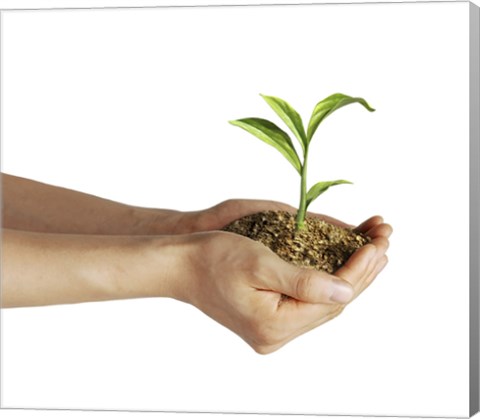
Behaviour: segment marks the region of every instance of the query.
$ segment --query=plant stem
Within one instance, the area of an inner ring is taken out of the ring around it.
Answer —
[[[306,212],[306,201],[307,197],[306,184],[307,167],[308,151],[308,147],[305,148],[304,158],[301,175],[300,203],[296,218],[296,232],[306,227],[304,223]]]

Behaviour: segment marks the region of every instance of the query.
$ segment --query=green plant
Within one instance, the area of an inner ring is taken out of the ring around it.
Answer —
[[[301,177],[300,202],[296,218],[296,230],[304,228],[304,222],[307,209],[314,200],[332,186],[342,184],[353,183],[345,180],[318,182],[307,191],[307,167],[309,147],[313,136],[321,122],[335,111],[344,106],[354,103],[359,103],[372,112],[374,111],[363,98],[357,98],[338,93],[327,97],[321,101],[315,106],[306,132],[301,118],[297,111],[285,101],[277,97],[261,95],[268,104],[284,122],[300,143],[304,160],[301,161],[289,135],[273,123],[268,120],[260,118],[247,118],[229,121],[233,125],[240,127],[277,149],[293,166]]]

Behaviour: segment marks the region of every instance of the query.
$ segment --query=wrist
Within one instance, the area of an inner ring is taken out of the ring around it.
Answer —
[[[229,200],[205,210],[193,211],[180,211],[137,207],[133,207],[132,211],[133,217],[133,224],[135,227],[135,234],[143,234],[147,235],[158,234],[172,234],[177,235],[211,231],[220,229],[231,222],[244,215],[255,212],[256,207],[260,210],[268,206],[286,210],[292,210],[292,207],[279,203],[264,201],[253,201],[235,200]]]
[[[137,236],[120,238],[119,249],[115,251],[117,257],[113,258],[105,254],[105,260],[110,260],[104,281],[107,286],[108,299],[123,299],[161,297],[173,298],[186,301],[185,292],[189,278],[187,264],[189,250],[191,246],[186,236]]]
[[[154,234],[159,235],[167,234],[176,235],[195,233],[215,229],[216,224],[215,214],[211,214],[207,211],[183,211],[156,209],[140,208],[134,208],[133,215],[136,234],[141,234],[150,235]]]
[[[133,227],[133,233],[137,235],[156,235],[175,234],[179,223],[183,216],[183,212],[174,210],[160,209],[136,207],[131,208],[131,223]]]

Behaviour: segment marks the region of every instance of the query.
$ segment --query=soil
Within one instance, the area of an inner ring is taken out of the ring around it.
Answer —
[[[368,243],[371,239],[367,236],[349,229],[336,226],[315,217],[305,217],[305,228],[297,232],[295,230],[295,215],[284,211],[265,211],[240,218],[227,226],[222,230],[242,235],[262,243],[276,253],[280,258],[297,266],[316,269],[332,273],[342,266],[357,249]]]

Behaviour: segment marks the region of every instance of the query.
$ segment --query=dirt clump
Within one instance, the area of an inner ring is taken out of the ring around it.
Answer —
[[[305,217],[305,228],[295,232],[295,215],[285,211],[265,211],[243,217],[226,226],[223,230],[241,235],[260,242],[269,248],[284,260],[300,267],[317,269],[332,273],[341,267],[356,250],[372,240],[367,236],[344,227],[336,226],[316,217]]]

